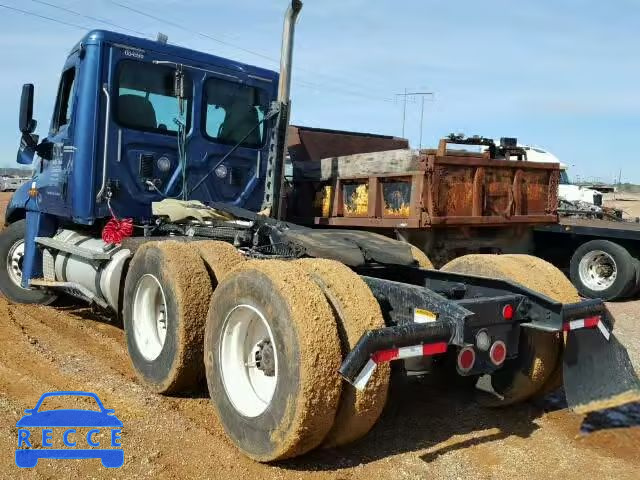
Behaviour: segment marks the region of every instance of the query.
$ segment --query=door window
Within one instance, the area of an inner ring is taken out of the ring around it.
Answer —
[[[73,111],[74,103],[75,68],[70,68],[63,73],[61,78],[56,105],[56,111],[54,116],[53,131],[57,133],[61,128],[66,126],[70,123]]]

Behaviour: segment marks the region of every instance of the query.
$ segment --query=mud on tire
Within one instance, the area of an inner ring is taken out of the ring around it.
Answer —
[[[324,293],[333,309],[341,338],[343,358],[351,351],[366,331],[385,327],[384,319],[379,304],[364,281],[348,267],[336,261],[323,259],[304,259],[296,262],[308,272]],[[379,419],[386,403],[390,378],[390,366],[386,363],[378,365],[365,390],[360,392],[351,385],[344,383],[340,402],[333,426],[322,445],[328,447],[341,446],[357,440],[367,434]]]
[[[212,291],[211,282],[203,261],[197,250],[177,241],[149,242],[139,248],[129,266],[124,289],[123,312],[124,326],[128,352],[136,374],[148,386],[158,393],[170,394],[191,390],[204,383],[203,344],[204,328],[208,306]],[[164,332],[164,341],[159,340]]]
[[[318,446],[326,436],[332,426],[342,388],[342,381],[337,372],[341,362],[340,340],[332,311],[322,292],[304,270],[293,263],[275,260],[253,260],[246,262],[218,285],[211,300],[205,335],[205,365],[210,396],[223,426],[233,443],[248,456],[262,462],[279,460],[303,454]],[[263,361],[265,339],[270,346],[272,358],[271,371],[267,370],[266,363],[259,366],[254,352],[261,351],[259,358]],[[236,348],[234,338],[239,338]]]

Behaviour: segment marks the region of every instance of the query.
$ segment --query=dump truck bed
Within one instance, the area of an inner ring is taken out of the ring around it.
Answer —
[[[437,150],[400,149],[340,156],[315,160],[294,161],[293,191],[290,196],[288,218],[302,224],[331,226],[418,229],[447,226],[479,226],[540,225],[557,223],[557,189],[560,169],[557,164],[528,162],[491,158],[489,152],[478,153],[461,150],[448,150],[444,141]]]

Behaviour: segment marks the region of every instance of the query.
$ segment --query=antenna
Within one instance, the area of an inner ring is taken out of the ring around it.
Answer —
[[[403,97],[403,109],[402,132],[402,136],[404,139],[405,135],[406,118],[407,100],[408,98],[412,98],[421,97],[421,110],[420,129],[420,133],[419,148],[422,149],[423,127],[424,116],[425,100],[425,96],[434,96],[434,92],[409,92],[405,89],[404,93],[396,94],[396,97]]]

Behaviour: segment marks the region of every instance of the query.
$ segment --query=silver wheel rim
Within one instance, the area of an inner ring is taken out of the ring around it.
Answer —
[[[7,265],[7,270],[10,280],[18,287],[22,288],[21,281],[22,283],[22,262],[24,255],[24,240],[20,239],[13,244],[8,253],[6,265]]]
[[[581,282],[588,288],[593,291],[603,291],[611,287],[614,283],[617,277],[618,271],[616,263],[611,255],[601,250],[593,250],[584,255],[580,261],[579,266],[579,274]]]
[[[238,305],[227,316],[224,323],[219,344],[220,372],[223,385],[228,398],[233,406],[241,415],[251,418],[257,417],[266,411],[272,400],[276,389],[278,377],[278,354],[270,327],[263,314],[257,309],[249,305]],[[267,340],[272,345],[275,368],[274,375],[266,375],[256,362],[256,354],[260,349],[260,345]]]
[[[138,282],[136,287],[132,312],[132,323],[135,343],[141,355],[148,361],[153,361],[159,357],[165,343],[167,331],[167,311],[165,294],[157,278],[150,274],[145,274]]]

